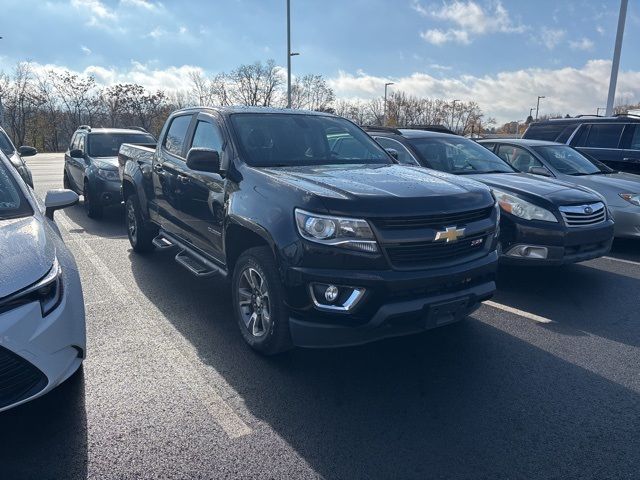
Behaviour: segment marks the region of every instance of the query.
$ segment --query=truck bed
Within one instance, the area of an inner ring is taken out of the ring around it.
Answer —
[[[118,167],[121,180],[123,177],[124,166],[127,160],[134,160],[140,164],[151,164],[156,147],[156,144],[152,143],[144,143],[137,144],[129,143],[125,143],[121,145],[118,156]]]

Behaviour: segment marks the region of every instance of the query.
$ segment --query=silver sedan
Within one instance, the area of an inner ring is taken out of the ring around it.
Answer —
[[[606,200],[615,221],[615,237],[640,238],[640,175],[618,172],[566,145],[553,142],[524,139],[489,139],[478,141],[521,172],[556,178],[587,187],[601,194]]]

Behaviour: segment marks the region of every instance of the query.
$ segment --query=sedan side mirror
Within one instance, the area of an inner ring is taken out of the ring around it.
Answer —
[[[57,189],[48,191],[45,197],[45,214],[49,219],[53,220],[54,211],[78,204],[79,200],[79,196],[73,191],[65,189]]]
[[[191,148],[187,154],[186,165],[192,170],[213,173],[220,173],[220,157],[218,152],[212,149],[204,148]]]
[[[37,149],[31,146],[21,146],[18,148],[18,152],[21,157],[25,157],[32,156],[36,155],[38,153]]]
[[[82,150],[78,149],[74,149],[69,152],[69,156],[73,158],[83,158],[84,156],[84,154]]]
[[[399,155],[397,150],[392,148],[387,148],[385,149],[388,154],[397,161],[398,161]]]
[[[547,168],[538,166],[539,167],[530,167],[528,173],[547,177],[551,177],[553,176],[549,170]]]

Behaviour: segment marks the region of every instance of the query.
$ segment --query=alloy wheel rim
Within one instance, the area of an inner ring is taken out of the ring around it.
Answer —
[[[240,312],[245,326],[251,335],[257,338],[262,337],[268,333],[272,325],[272,320],[270,310],[270,298],[266,283],[261,274],[254,268],[248,267],[241,274],[238,288]]]
[[[137,222],[133,205],[130,201],[127,207],[127,216],[128,232],[131,239],[135,242],[137,233]]]

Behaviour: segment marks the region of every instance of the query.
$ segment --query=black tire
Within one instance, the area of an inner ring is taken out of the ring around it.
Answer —
[[[84,183],[83,194],[83,202],[85,210],[89,218],[98,219],[103,216],[103,207],[98,203],[92,190],[89,185],[89,183],[86,179]]]
[[[158,233],[158,229],[144,220],[142,216],[139,200],[136,194],[132,194],[127,197],[125,204],[125,211],[127,230],[127,234],[131,245],[134,251],[140,253],[145,253],[153,251],[155,247],[152,241]]]
[[[63,172],[63,188],[66,189],[73,190],[66,171],[65,169]]]
[[[293,348],[290,336],[288,310],[284,304],[284,295],[275,260],[271,251],[268,247],[257,247],[245,251],[237,261],[234,270],[232,282],[232,295],[236,319],[242,335],[247,344],[255,350],[266,355],[274,355]],[[267,301],[263,300],[265,295],[255,295],[258,289],[244,288],[249,285],[247,278],[244,274],[250,270],[257,272],[263,283],[263,291],[267,292]],[[258,320],[247,322],[252,312],[261,311],[264,316],[264,304],[268,305],[268,321],[261,317],[259,321],[261,328],[252,328],[258,324]],[[248,303],[247,293],[249,289],[251,298]],[[241,300],[247,305],[240,306]]]

